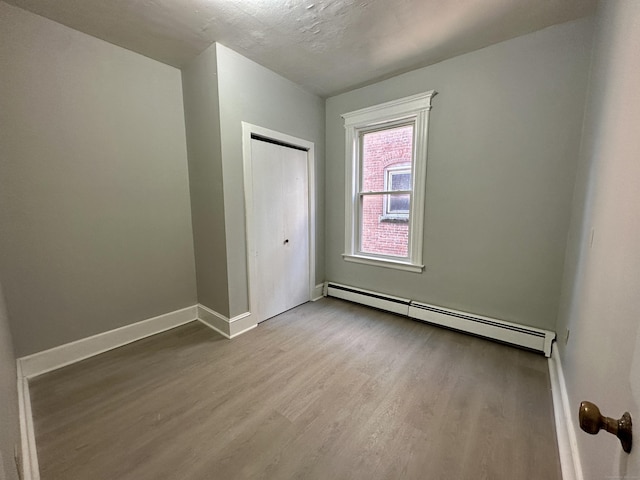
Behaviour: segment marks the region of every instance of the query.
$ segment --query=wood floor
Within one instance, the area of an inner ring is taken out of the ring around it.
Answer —
[[[325,299],[290,310],[230,342],[197,321],[33,379],[30,388],[42,480],[251,479],[429,479],[552,480],[561,478],[555,436],[547,362],[543,356],[431,326],[334,299]]]

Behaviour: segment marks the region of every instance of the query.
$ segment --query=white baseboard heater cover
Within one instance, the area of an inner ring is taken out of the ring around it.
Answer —
[[[431,305],[402,298],[329,282],[326,291],[328,296],[339,298],[410,317],[414,319],[517,346],[544,353],[546,357],[551,357],[551,345],[556,336],[554,332],[468,313]]]
[[[327,283],[327,296],[338,298],[362,304],[390,312],[403,315],[408,316],[411,300],[370,291],[334,283]]]

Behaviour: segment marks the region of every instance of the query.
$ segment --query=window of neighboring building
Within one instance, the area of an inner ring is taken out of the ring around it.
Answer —
[[[383,203],[383,210],[381,220],[386,221],[394,220],[401,221],[408,221],[409,216],[410,194],[412,188],[411,173],[411,166],[393,166],[385,169],[384,173],[385,185],[385,191],[403,191],[403,193],[391,194],[386,195],[385,201]]]
[[[426,93],[353,112],[344,115],[347,139],[345,260],[420,272],[424,267],[422,263],[422,247],[426,167],[428,115],[431,108],[431,99],[435,92],[431,91]]]

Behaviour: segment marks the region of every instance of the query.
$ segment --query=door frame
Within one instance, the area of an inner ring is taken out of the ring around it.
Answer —
[[[316,229],[315,186],[315,158],[314,154],[315,148],[314,143],[273,130],[262,127],[242,121],[243,168],[244,195],[245,205],[246,253],[249,302],[249,310],[256,324],[266,320],[258,310],[257,293],[254,287],[257,283],[257,276],[255,256],[256,247],[253,209],[252,164],[252,149],[251,145],[252,135],[262,137],[276,142],[306,150],[307,156],[307,177],[309,250],[309,300],[312,300],[315,287]]]

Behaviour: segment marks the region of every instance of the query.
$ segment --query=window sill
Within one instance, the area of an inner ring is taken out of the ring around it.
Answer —
[[[387,268],[395,269],[417,273],[421,273],[424,269],[424,265],[414,264],[407,262],[393,260],[359,255],[343,254],[343,258],[345,261],[362,264]]]
[[[383,215],[379,216],[379,222],[382,223],[408,223],[409,219],[408,220],[408,215],[398,215],[386,214],[388,215]]]

